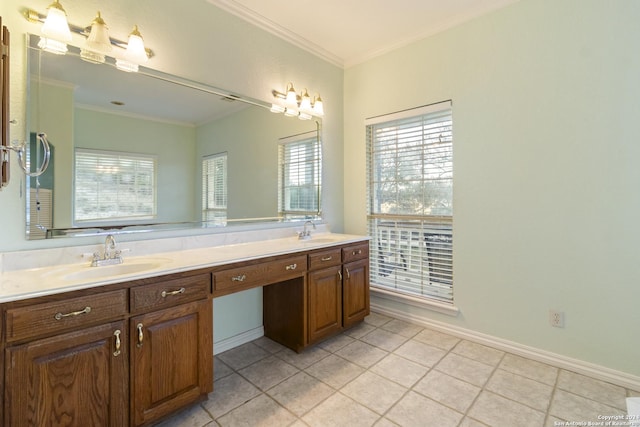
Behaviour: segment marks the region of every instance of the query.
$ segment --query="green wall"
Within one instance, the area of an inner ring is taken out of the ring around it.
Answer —
[[[414,316],[436,320],[640,376],[640,346],[636,340],[640,322],[640,266],[637,247],[640,240],[640,167],[640,123],[639,119],[640,77],[640,2],[629,0],[606,2],[599,0],[523,0],[506,8],[346,70],[345,75],[345,227],[348,232],[365,234],[365,118],[448,99],[453,100],[454,138],[454,297],[461,314],[455,318],[374,298],[375,302]],[[552,328],[547,320],[549,308],[566,312],[566,328]]]

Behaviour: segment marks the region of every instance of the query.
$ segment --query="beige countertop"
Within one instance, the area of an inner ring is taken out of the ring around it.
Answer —
[[[114,266],[89,267],[90,260],[80,263],[56,265],[7,271],[0,274],[0,303],[100,286],[132,280],[181,272],[278,255],[294,253],[369,240],[364,236],[330,233],[314,234],[310,240],[301,240],[296,237],[278,238],[245,243],[223,245],[167,252],[157,252],[150,255],[130,256],[123,254],[124,263]]]

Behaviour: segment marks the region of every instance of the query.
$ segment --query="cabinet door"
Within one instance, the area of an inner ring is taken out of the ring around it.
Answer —
[[[309,317],[309,344],[330,335],[342,329],[342,284],[340,266],[314,271],[309,273],[308,309]]]
[[[124,322],[120,321],[6,348],[5,418],[4,425],[15,427],[28,426],[75,426],[79,427],[94,426],[124,426],[128,424],[128,354],[126,346]]]
[[[180,408],[203,399],[213,388],[212,301],[202,300],[138,316],[130,320],[131,344],[131,361],[132,425],[142,425],[163,417]]]
[[[369,264],[368,259],[364,259],[343,265],[343,322],[345,327],[362,320],[368,315],[370,310],[369,297]]]

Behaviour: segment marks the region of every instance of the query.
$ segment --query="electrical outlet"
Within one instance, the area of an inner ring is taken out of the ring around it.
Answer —
[[[564,316],[564,312],[551,309],[553,310],[549,310],[549,322],[551,326],[559,328],[564,328],[565,320]]]

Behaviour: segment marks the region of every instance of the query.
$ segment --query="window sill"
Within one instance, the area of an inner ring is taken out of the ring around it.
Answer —
[[[453,305],[448,304],[426,299],[395,292],[376,287],[373,284],[370,288],[371,293],[375,296],[382,299],[409,305],[420,308],[438,312],[444,314],[454,317],[458,316],[460,310]]]

